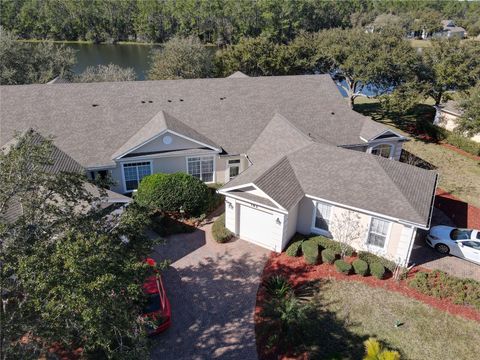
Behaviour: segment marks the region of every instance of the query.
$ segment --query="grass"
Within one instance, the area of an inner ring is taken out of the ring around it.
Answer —
[[[317,285],[320,290],[313,300],[319,313],[321,334],[317,337],[316,350],[312,357],[321,359],[340,358],[358,359],[362,357],[363,350],[361,341],[370,337],[374,337],[380,340],[386,347],[399,351],[404,359],[418,360],[429,359],[476,359],[480,350],[480,342],[473,339],[478,339],[479,324],[474,321],[460,318],[430,307],[420,302],[380,288],[372,288],[362,283],[339,281],[322,281]],[[335,321],[323,321],[331,318],[333,314]],[[340,333],[347,335],[342,337],[333,336]],[[398,327],[394,327],[397,321],[403,324]],[[339,324],[343,324],[343,330],[338,329]]]
[[[409,40],[412,47],[416,48],[420,48],[431,47],[431,43],[430,40],[429,40],[411,39]]]
[[[458,153],[439,144],[432,142],[428,142],[421,139],[411,138],[411,141],[404,144],[404,149],[410,152],[435,166],[440,175],[439,178],[439,187],[466,202],[475,206],[480,207],[480,169],[479,162]],[[433,110],[430,103],[420,104],[412,111],[405,115],[393,115],[389,114],[385,115],[381,111],[377,100],[360,98],[356,100],[355,110],[393,129],[402,134],[410,137],[406,132],[409,126],[430,124],[433,114]]]

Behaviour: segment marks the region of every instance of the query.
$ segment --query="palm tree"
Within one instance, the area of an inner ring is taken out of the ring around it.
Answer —
[[[396,351],[387,350],[383,349],[379,341],[373,338],[370,338],[364,342],[365,348],[365,356],[363,360],[400,360],[400,354]]]

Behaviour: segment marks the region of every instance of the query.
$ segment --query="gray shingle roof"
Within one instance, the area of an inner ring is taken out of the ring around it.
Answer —
[[[435,189],[437,173],[425,170],[413,166],[362,152],[353,151],[324,144],[313,143],[288,154],[269,168],[264,164],[255,168],[256,163],[222,188],[227,192],[229,187],[250,183],[257,185],[272,199],[288,209],[301,199],[300,193],[323,199],[348,206],[381,214],[424,226],[428,226],[432,197]],[[292,189],[288,188],[288,184],[293,184]],[[281,179],[288,179],[284,183]]]
[[[353,111],[341,96],[335,84],[327,74],[298,76],[229,78],[102,83],[80,83],[70,84],[1,86],[0,91],[1,108],[0,113],[1,128],[0,145],[11,139],[15,131],[33,127],[43,134],[55,136],[55,143],[84,167],[94,167],[111,164],[113,155],[159,113],[163,111],[232,154],[246,153],[275,114],[281,114],[312,139],[338,145],[360,143],[360,134],[366,122],[373,126],[372,120]]]
[[[219,146],[205,136],[199,133],[195,130],[164,111],[160,111],[138,131],[112,155],[114,159],[121,156],[133,148],[141,145],[164,131],[169,130],[191,138],[198,141],[215,148],[219,148]]]

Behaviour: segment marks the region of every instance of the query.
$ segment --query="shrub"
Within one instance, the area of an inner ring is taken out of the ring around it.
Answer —
[[[480,311],[480,283],[472,279],[460,279],[437,270],[429,273],[425,272],[418,272],[412,280],[408,282],[409,286],[427,295],[443,299],[448,299],[456,304],[473,306]]]
[[[158,235],[162,236],[167,236],[175,234],[184,233],[191,233],[197,229],[193,226],[189,225],[170,217],[163,215],[159,215],[157,214],[151,217],[151,227]]]
[[[313,241],[314,241],[323,249],[330,249],[334,251],[336,253],[341,253],[342,247],[341,249],[341,244],[337,241],[327,238],[323,236],[314,236],[309,239]],[[345,255],[348,256],[352,256],[355,251],[355,249],[348,245],[344,245],[346,246],[346,250]]]
[[[336,257],[336,255],[334,251],[330,249],[324,249],[321,253],[321,257],[323,262],[331,264],[335,261]]]
[[[303,241],[301,246],[304,258],[306,263],[312,265],[317,264],[318,260],[319,250],[318,246],[316,242],[309,240],[305,240],[307,241]]]
[[[368,265],[366,261],[359,259],[355,259],[352,264],[354,269],[355,273],[362,276],[366,276],[368,273]]]
[[[385,274],[385,268],[381,263],[377,262],[372,262],[370,265],[370,271],[372,275],[379,279],[383,279],[383,278]]]
[[[288,256],[293,257],[299,256],[300,250],[302,246],[303,240],[297,240],[289,245],[287,248],[286,253]]]
[[[366,262],[370,265],[375,262],[382,264],[385,268],[393,272],[394,271],[396,266],[395,262],[392,261],[387,259],[365,251],[360,251],[358,254],[358,258],[365,261]]]
[[[338,272],[345,274],[349,274],[352,268],[352,266],[348,263],[343,260],[339,259],[334,262],[335,267]]]
[[[400,360],[400,356],[399,352],[386,349],[385,350],[379,341],[373,338],[369,338],[368,340],[364,341],[365,351],[365,355],[364,359],[379,359]]]
[[[480,154],[480,144],[459,134],[453,132],[449,132],[445,140],[447,143],[465,151],[471,154],[479,156]]]
[[[142,205],[144,205],[167,212],[178,212],[182,209],[188,215],[200,215],[206,211],[211,202],[211,191],[201,180],[184,173],[167,174],[157,173],[143,178],[139,185],[136,196],[136,200]]]
[[[267,294],[275,298],[284,298],[292,293],[292,286],[286,278],[281,275],[273,275],[266,280],[264,284]]]
[[[217,218],[213,224],[212,229],[212,235],[216,242],[220,243],[224,243],[228,241],[233,237],[233,233],[228,230],[225,226],[225,214],[223,214]]]

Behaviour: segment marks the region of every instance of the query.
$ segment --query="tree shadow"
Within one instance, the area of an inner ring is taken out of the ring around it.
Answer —
[[[361,359],[364,354],[364,342],[371,336],[356,334],[349,329],[361,326],[361,324],[355,322],[350,318],[348,309],[343,308],[338,313],[330,310],[331,307],[341,303],[340,301],[327,298],[324,295],[324,290],[327,290],[330,285],[330,281],[322,279],[310,282],[302,285],[302,288],[313,288],[315,292],[309,303],[314,306],[309,315],[309,321],[305,323],[304,333],[301,343],[295,345],[287,354],[276,351],[264,351],[260,352],[260,358],[264,360],[271,360],[285,357],[298,358],[306,355],[308,359]],[[272,332],[267,320],[263,325],[259,324],[258,334],[262,335],[261,343],[268,343],[268,337],[276,334]],[[388,348],[394,349],[389,343],[381,342]]]
[[[163,260],[167,260],[173,263],[183,258],[189,254],[206,245],[206,238],[205,233],[202,229],[197,229],[193,232],[173,235],[166,237],[164,242],[155,246],[153,250],[155,254],[156,260],[162,261]]]
[[[172,305],[172,327],[156,339],[156,345],[152,353],[152,359],[212,359],[217,358],[240,359],[256,359],[256,350],[253,317],[259,280],[267,255],[259,255],[257,247],[247,244],[241,244],[247,247],[247,251],[239,256],[237,249],[205,257],[199,262],[196,258],[183,259],[181,266],[170,266],[163,274],[166,291]]]
[[[393,125],[418,140],[425,142],[438,142],[444,139],[446,135],[443,129],[433,124],[433,122],[435,115],[435,110],[432,106],[424,104],[416,104],[412,109],[405,113],[401,113],[389,112],[382,109],[380,103],[367,103],[363,104],[355,104],[355,110],[363,115],[371,117],[373,120],[386,125]]]

